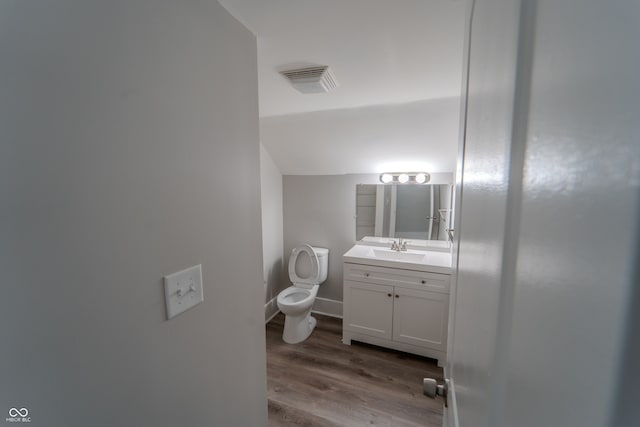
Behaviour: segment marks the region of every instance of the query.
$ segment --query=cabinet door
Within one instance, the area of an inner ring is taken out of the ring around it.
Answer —
[[[364,283],[358,282],[344,281],[344,313],[343,325],[344,329],[351,331],[381,338],[392,339],[393,286],[388,286]]]
[[[442,351],[446,351],[448,313],[448,303],[449,295],[435,292],[400,288],[396,287],[394,296],[393,321],[393,340]]]

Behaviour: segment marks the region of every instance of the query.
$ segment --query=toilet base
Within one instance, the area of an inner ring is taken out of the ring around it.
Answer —
[[[317,323],[317,320],[309,312],[304,315],[296,316],[285,315],[285,322],[283,334],[283,341],[289,344],[296,344],[305,341],[310,335],[314,329]]]

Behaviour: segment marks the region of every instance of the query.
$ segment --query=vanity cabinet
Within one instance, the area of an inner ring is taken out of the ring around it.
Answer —
[[[440,366],[444,365],[446,358],[450,275],[444,274],[368,265],[344,263],[343,326],[343,343],[348,344],[353,340],[400,350],[437,359]]]

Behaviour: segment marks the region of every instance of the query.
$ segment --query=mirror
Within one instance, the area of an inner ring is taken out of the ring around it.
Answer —
[[[368,236],[396,238],[400,237],[412,240],[433,240],[448,241],[447,230],[450,226],[453,186],[449,184],[434,185],[358,184],[356,188],[356,241]]]

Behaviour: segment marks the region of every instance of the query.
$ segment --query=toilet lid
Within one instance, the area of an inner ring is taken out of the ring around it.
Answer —
[[[294,285],[313,285],[318,284],[320,272],[318,256],[310,245],[305,244],[305,245],[300,246],[293,249],[289,261],[289,276]],[[309,275],[301,278],[296,270],[296,266],[298,258],[303,253],[309,256],[311,264],[311,271]]]

